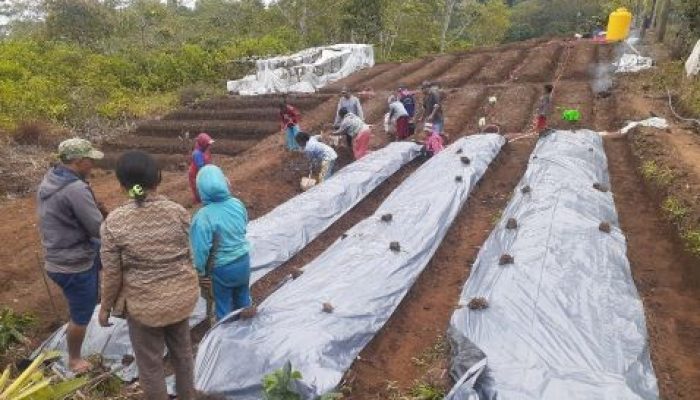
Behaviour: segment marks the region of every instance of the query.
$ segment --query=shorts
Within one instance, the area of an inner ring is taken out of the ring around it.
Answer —
[[[71,322],[79,326],[87,326],[91,319],[96,306],[98,302],[99,288],[99,255],[98,255],[91,269],[83,272],[75,273],[61,273],[47,272],[48,276],[60,287],[68,304]]]

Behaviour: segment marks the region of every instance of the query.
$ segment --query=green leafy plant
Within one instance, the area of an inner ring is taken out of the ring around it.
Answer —
[[[29,367],[13,380],[10,380],[10,366],[8,366],[0,377],[0,399],[5,400],[61,400],[72,394],[84,386],[88,383],[88,378],[84,377],[67,380],[58,380],[56,377],[48,376],[42,368],[42,366],[46,361],[60,357],[60,353],[56,352],[41,353],[32,363]]]
[[[295,392],[293,385],[294,381],[302,379],[302,374],[298,371],[294,371],[290,362],[288,361],[282,369],[273,372],[263,377],[262,383],[263,387],[263,395],[266,400],[301,400],[301,395]]]
[[[684,232],[682,236],[689,251],[698,256],[700,256],[700,229],[695,229]]]
[[[431,385],[421,382],[417,382],[411,389],[412,400],[439,400],[443,399],[445,395],[445,391],[441,389]]]
[[[26,341],[24,334],[28,328],[30,328],[34,322],[33,316],[18,314],[9,308],[5,308],[0,311],[0,354],[2,354],[13,344],[22,343]]]

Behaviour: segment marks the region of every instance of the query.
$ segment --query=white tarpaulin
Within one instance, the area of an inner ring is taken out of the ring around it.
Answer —
[[[609,179],[603,139],[593,131],[580,130],[574,132],[554,131],[539,141],[532,155],[526,172],[503,213],[503,218],[492,232],[480,251],[459,300],[460,307],[453,314],[448,332],[453,348],[452,376],[457,379],[467,372],[474,374],[473,368],[481,357],[486,359],[486,367],[479,378],[455,389],[450,400],[464,400],[478,392],[481,400],[547,400],[580,399],[652,400],[659,398],[657,382],[651,362],[643,307],[635,286],[626,254],[626,239],[619,226]]]
[[[685,64],[685,70],[688,77],[700,74],[700,41],[699,39]]]
[[[651,68],[653,64],[653,60],[649,57],[645,57],[640,55],[627,53],[622,55],[621,59],[615,64],[617,73],[621,73],[638,72],[647,69]]]
[[[634,121],[630,122],[624,127],[619,131],[623,134],[627,134],[626,133],[638,126],[649,127],[653,127],[659,129],[665,129],[669,127],[666,119],[657,117],[653,117],[640,121]]]
[[[308,191],[289,200],[265,215],[251,222],[248,228],[248,239],[251,245],[251,285],[266,274],[292,257],[403,166],[418,156],[420,147],[414,143],[397,142],[371,153],[337,172],[333,177]],[[98,305],[89,324],[82,350],[85,355],[101,354],[105,364],[114,370],[120,370],[119,376],[127,381],[137,378],[136,364],[132,364],[122,370],[122,359],[126,356],[134,356],[125,319],[112,318],[113,327],[105,328],[99,326],[97,316],[99,309]],[[34,357],[42,350],[58,350],[66,353],[65,326],[58,330],[35,352]],[[206,306],[202,298],[190,321],[192,327],[205,319]]]
[[[348,76],[356,71],[374,66],[374,54],[372,45],[360,44],[339,44],[331,46],[310,48],[288,56],[277,57],[256,61],[256,73],[234,81],[228,81],[227,90],[231,93],[237,93],[243,95],[251,95],[271,93],[285,93],[294,92],[311,93],[332,82]]]
[[[198,350],[195,366],[196,386],[207,393],[219,393],[230,399],[243,400],[261,399],[263,377],[281,368],[289,361],[304,377],[296,383],[302,399],[314,399],[335,389],[357,356],[388,320],[430,260],[453,221],[505,141],[501,135],[475,135],[460,139],[427,162],[393,191],[372,216],[357,224],[319,256],[304,268],[304,274],[283,286],[271,295],[259,306],[258,313],[253,319],[224,321],[212,329],[202,341]]]

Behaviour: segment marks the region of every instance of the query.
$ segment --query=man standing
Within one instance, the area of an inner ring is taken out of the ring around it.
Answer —
[[[39,186],[37,196],[40,232],[45,254],[45,266],[48,276],[61,288],[69,307],[70,319],[67,329],[67,339],[69,358],[69,366],[75,373],[82,373],[90,369],[90,364],[81,357],[81,349],[87,327],[98,301],[99,273],[99,232],[103,217],[103,209],[97,203],[93,193],[86,180],[94,166],[94,161],[103,158],[103,153],[94,149],[88,140],[73,138],[62,142],[58,148],[60,164],[50,169]]]
[[[343,88],[341,92],[341,97],[339,101],[336,113],[334,124],[335,128],[339,126],[343,118],[340,115],[340,110],[345,108],[349,114],[350,112],[364,121],[364,118],[362,106],[358,98],[351,94],[348,88]]]
[[[430,82],[423,82],[422,89],[424,95],[423,104],[423,111],[422,120],[427,123],[432,123],[434,131],[441,135],[444,135],[444,119],[441,101],[441,96],[437,88],[433,86]]]

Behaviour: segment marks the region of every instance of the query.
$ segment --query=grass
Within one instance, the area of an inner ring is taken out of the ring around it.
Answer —
[[[418,367],[425,367],[429,366],[436,361],[446,356],[448,349],[448,345],[449,346],[444,336],[440,335],[431,347],[425,350],[417,357],[413,357],[411,360],[414,365]]]
[[[655,160],[649,160],[642,163],[641,172],[644,179],[660,187],[669,187],[675,178],[675,174],[673,170],[665,166],[660,166]]]
[[[683,233],[682,237],[689,251],[695,255],[700,256],[700,228],[696,228],[687,231]]]
[[[668,196],[662,204],[662,208],[669,218],[671,220],[677,223],[681,222],[689,213],[689,209],[683,204],[681,200],[673,196]]]
[[[18,344],[23,344],[27,340],[24,335],[33,325],[36,319],[32,316],[27,314],[18,314],[8,308],[3,308],[0,312],[0,355],[4,355],[7,350],[13,345]]]
[[[416,382],[416,384],[412,387],[410,392],[411,396],[411,400],[439,400],[443,399],[446,393],[443,389],[421,382]]]

